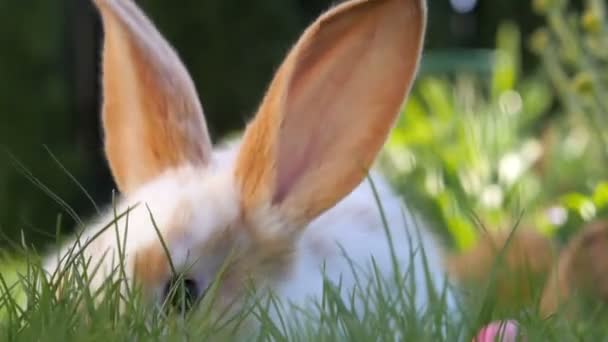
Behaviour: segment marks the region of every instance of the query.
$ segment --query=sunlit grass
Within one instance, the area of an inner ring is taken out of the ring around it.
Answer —
[[[367,275],[360,274],[359,268],[351,263],[351,271],[358,275],[359,283],[347,296],[339,284],[325,280],[323,297],[314,305],[299,308],[283,302],[271,294],[263,295],[252,291],[242,308],[220,316],[213,309],[213,289],[195,309],[187,314],[171,308],[170,303],[154,305],[145,302],[136,288],[126,294],[120,290],[121,278],[120,268],[116,268],[116,277],[105,283],[99,291],[91,292],[84,270],[90,267],[82,258],[75,258],[69,272],[59,272],[65,275],[61,284],[61,294],[57,295],[57,282],[47,282],[35,253],[30,250],[29,257],[17,262],[9,259],[2,262],[0,285],[0,340],[21,341],[106,341],[191,340],[324,341],[469,341],[478,329],[488,322],[499,319],[517,319],[528,341],[603,340],[606,334],[600,316],[577,320],[559,315],[542,320],[535,306],[512,309],[501,308],[496,305],[494,274],[490,272],[488,283],[477,288],[462,289],[453,307],[448,309],[445,293],[447,284],[427,283],[428,306],[422,309],[413,305],[415,294],[419,289],[406,277],[412,272],[431,272],[425,264],[423,270],[414,270],[412,265],[400,265],[395,262],[393,266],[406,276],[384,277],[377,272]],[[424,248],[411,245],[412,253],[424,253]],[[217,280],[213,286],[221,286],[221,281]]]
[[[168,314],[161,308],[147,305],[135,291],[127,298],[121,298],[116,282],[104,285],[98,302],[93,299],[94,295],[81,282],[83,277],[73,277],[62,287],[63,296],[55,297],[53,286],[42,279],[38,263],[32,261],[30,265],[3,267],[3,284],[0,290],[0,339],[16,341],[174,340],[233,340],[240,336],[243,340],[304,341],[393,341],[397,338],[406,341],[467,341],[480,326],[494,319],[512,318],[519,322],[529,341],[562,341],[581,340],[603,340],[606,331],[598,319],[574,321],[559,316],[542,321],[532,308],[515,312],[503,312],[494,305],[496,298],[488,297],[484,291],[468,293],[466,303],[453,311],[448,311],[440,294],[436,293],[426,310],[416,310],[410,303],[406,294],[416,289],[405,283],[379,277],[354,292],[352,301],[345,300],[339,285],[326,281],[324,297],[317,305],[298,312],[296,316],[279,315],[280,319],[271,319],[274,310],[278,308],[284,315],[289,307],[274,297],[259,297],[243,310],[219,319],[203,308],[184,316],[177,313]],[[361,300],[355,311],[355,299]],[[7,291],[7,287],[22,290]],[[125,311],[120,313],[121,305]]]
[[[421,312],[412,304],[416,289],[411,287],[413,283],[401,276],[385,279],[377,272],[364,276],[360,274],[360,284],[346,297],[341,286],[327,280],[324,285],[324,293],[318,304],[300,308],[282,302],[271,294],[267,296],[252,295],[243,309],[222,317],[207,308],[204,300],[195,311],[185,315],[163,306],[152,306],[142,300],[137,288],[127,294],[120,291],[121,274],[104,284],[98,292],[92,293],[87,284],[87,275],[84,271],[89,265],[76,256],[69,272],[58,271],[62,276],[60,295],[56,295],[59,282],[49,282],[43,275],[39,258],[30,258],[20,263],[13,263],[3,269],[0,309],[3,314],[0,323],[0,338],[25,341],[44,340],[149,340],[194,339],[231,340],[239,336],[249,340],[254,336],[258,340],[290,341],[295,340],[361,340],[392,340],[397,337],[409,340],[455,340],[465,331],[456,321],[450,322],[443,294],[434,292],[434,284],[428,282],[429,301],[434,304]],[[395,265],[408,274],[410,265]],[[359,272],[359,267],[351,264],[351,272]]]
[[[15,258],[7,257],[0,257],[0,286],[2,289],[0,292],[0,320],[6,319],[9,313],[7,309],[11,306],[6,304],[7,301],[12,300],[19,302],[23,302],[24,298],[24,293],[19,285],[18,287],[20,276],[25,268],[24,262],[15,260]]]

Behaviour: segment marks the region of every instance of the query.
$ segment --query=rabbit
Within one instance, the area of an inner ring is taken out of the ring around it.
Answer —
[[[562,313],[572,318],[582,316],[596,305],[605,308],[608,303],[608,270],[602,260],[608,259],[608,221],[604,219],[597,219],[584,225],[571,237],[563,247],[558,248],[551,238],[534,230],[530,227],[522,227],[513,232],[488,232],[482,235],[480,241],[471,250],[450,256],[447,265],[448,273],[451,279],[457,281],[461,287],[486,286],[493,276],[497,282],[492,294],[499,308],[519,309],[529,307],[537,307],[539,316],[544,319]]]
[[[560,310],[571,317],[584,314],[584,304],[591,303],[606,307],[608,303],[608,270],[604,262],[608,257],[608,221],[599,219],[581,228],[568,242],[561,252],[557,261],[546,283],[540,302],[540,312],[543,317],[549,317],[555,314]],[[584,301],[577,303],[576,299]]]
[[[517,308],[535,304],[536,298],[543,290],[544,285],[558,256],[558,252],[551,239],[529,227],[519,227],[514,231],[508,230],[486,231],[480,233],[479,239],[473,248],[463,252],[452,253],[447,262],[448,274],[464,288],[487,287],[490,280],[494,279],[495,284],[492,290],[492,297],[499,308]]]
[[[416,77],[425,37],[426,5],[424,0],[349,0],[331,8],[310,25],[288,53],[242,137],[224,146],[213,147],[193,81],[173,48],[132,0],[93,0],[101,16],[105,33],[102,60],[103,102],[102,106],[105,152],[121,198],[77,236],[46,257],[45,270],[51,277],[67,265],[75,249],[98,270],[91,276],[91,288],[98,288],[120,266],[128,283],[139,286],[145,298],[155,304],[167,299],[167,289],[173,280],[173,269],[184,274],[191,295],[199,300],[229,257],[231,261],[223,274],[215,305],[226,307],[240,301],[250,280],[259,288],[271,289],[281,300],[304,306],[322,296],[324,276],[340,285],[345,294],[356,285],[351,262],[371,272],[373,260],[383,277],[394,276],[388,236],[375,194],[383,208],[398,261],[404,273],[409,264],[415,265],[417,290],[414,305],[422,307],[428,303],[427,284],[423,263],[428,266],[435,287],[446,285],[441,247],[429,229],[416,229],[416,216],[403,208],[402,201],[373,165],[389,134]],[[112,229],[101,230],[115,219]]]

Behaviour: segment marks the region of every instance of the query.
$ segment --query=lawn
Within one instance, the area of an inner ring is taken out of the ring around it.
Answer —
[[[429,307],[416,309],[410,303],[417,289],[402,278],[386,279],[372,275],[371,282],[361,279],[361,285],[348,296],[341,295],[339,285],[328,281],[325,285],[323,298],[317,305],[305,308],[292,308],[271,295],[255,295],[252,291],[246,305],[231,313],[219,314],[210,309],[213,303],[214,284],[194,311],[185,314],[179,310],[180,288],[176,287],[176,297],[160,306],[150,306],[142,301],[138,291],[134,288],[125,295],[120,292],[119,282],[108,282],[97,292],[91,293],[87,284],[86,274],[77,272],[61,285],[61,296],[55,296],[57,285],[46,281],[35,258],[19,262],[4,260],[0,280],[0,338],[9,341],[86,341],[129,340],[232,340],[239,338],[246,340],[299,341],[392,341],[396,339],[411,341],[468,341],[484,325],[492,321],[507,319],[516,321],[520,332],[529,341],[599,341],[607,339],[602,311],[589,312],[578,319],[561,312],[544,319],[540,319],[537,296],[528,306],[510,307],[502,305],[496,290],[496,272],[491,272],[483,286],[465,288],[457,298],[457,304],[450,310],[446,309],[445,291],[434,291],[432,284],[428,283]],[[269,318],[277,311],[279,319]],[[496,270],[503,269],[497,263]],[[406,264],[395,267],[411,267]]]

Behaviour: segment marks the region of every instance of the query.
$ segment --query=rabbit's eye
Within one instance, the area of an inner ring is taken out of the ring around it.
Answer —
[[[188,312],[197,301],[201,295],[200,289],[196,281],[190,278],[179,277],[175,277],[166,284],[164,291],[164,295],[166,304],[182,313]]]

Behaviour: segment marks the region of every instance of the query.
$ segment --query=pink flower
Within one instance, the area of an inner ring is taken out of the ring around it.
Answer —
[[[498,321],[492,322],[481,329],[478,334],[474,337],[473,342],[493,342],[497,341],[506,342],[516,342],[518,335],[519,327],[516,321],[510,320],[506,321]]]

